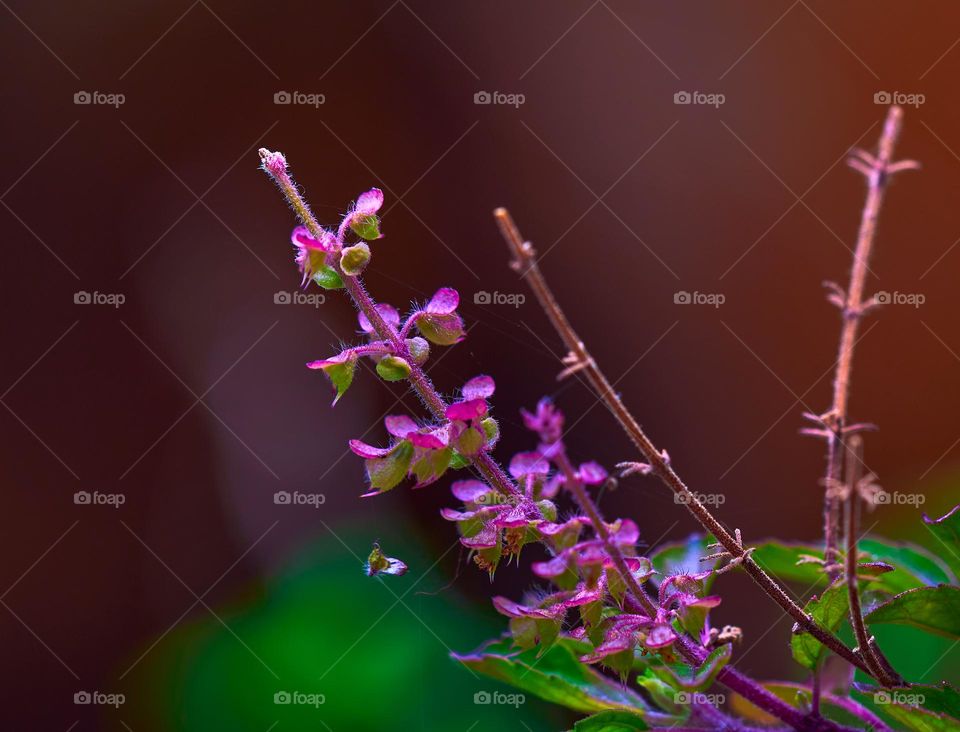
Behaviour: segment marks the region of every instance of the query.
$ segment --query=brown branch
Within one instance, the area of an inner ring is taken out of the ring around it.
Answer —
[[[901,130],[903,113],[900,107],[890,106],[875,156],[861,150],[855,151],[848,162],[850,166],[867,177],[868,190],[861,218],[848,287],[845,293],[834,284],[831,300],[841,308],[843,318],[836,365],[832,405],[828,411],[818,418],[824,427],[828,443],[826,471],[824,481],[825,490],[824,511],[825,565],[833,578],[839,574],[838,551],[841,500],[834,489],[842,483],[843,443],[848,420],[848,407],[852,366],[858,329],[863,315],[879,303],[874,297],[864,301],[864,292],[879,214],[890,177],[894,172],[919,167],[914,161],[893,162],[893,151]]]
[[[524,240],[506,209],[500,208],[493,213],[514,258],[511,265],[528,283],[555,329],[569,350],[569,355],[565,361],[573,369],[584,373],[593,390],[608,408],[647,462],[646,470],[657,475],[683,502],[705,530],[713,535],[733,561],[739,562],[761,589],[795,620],[800,630],[808,632],[829,649],[866,673],[873,675],[862,659],[834,635],[821,627],[789,597],[785,590],[750,557],[750,550],[735,538],[710,512],[674,471],[666,454],[658,450],[623,403],[588,351],[562,311],[537,264],[533,246]]]

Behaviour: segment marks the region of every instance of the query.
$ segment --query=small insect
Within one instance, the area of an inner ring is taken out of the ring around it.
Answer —
[[[378,542],[374,542],[372,548],[371,552],[365,565],[365,571],[368,577],[383,574],[399,576],[404,574],[408,571],[408,567],[402,560],[395,558],[386,556],[382,551]]]

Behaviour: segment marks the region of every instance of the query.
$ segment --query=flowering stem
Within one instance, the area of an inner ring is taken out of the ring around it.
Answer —
[[[445,421],[445,412],[447,405],[425,372],[410,355],[406,342],[392,325],[385,320],[358,276],[346,276],[336,263],[334,265],[354,305],[368,320],[379,338],[389,342],[395,354],[406,361],[410,368],[409,380],[414,390],[434,417]],[[323,238],[323,230],[288,172],[285,160],[275,158],[280,154],[261,149],[260,154],[265,171],[272,177],[297,216],[313,237],[319,240]],[[497,491],[504,495],[512,496],[519,495],[520,491],[499,465],[485,451],[480,451],[469,460]]]
[[[427,408],[437,419],[444,420],[447,405],[421,367],[415,363],[401,334],[384,319],[359,277],[346,276],[338,265],[334,265],[355,307],[366,316],[379,338],[390,343],[395,354],[406,360],[410,367],[409,382]],[[629,605],[638,607],[651,616],[656,614],[656,605],[643,589],[629,568],[622,553],[611,538],[599,510],[588,494],[565,454],[560,452],[559,462],[577,501],[590,518],[598,534],[604,542],[628,589],[626,600]],[[806,716],[731,667],[726,665],[718,674],[718,680],[762,709],[802,732],[838,732],[844,728],[832,723]],[[264,168],[277,184],[298,217],[314,238],[322,239],[322,230],[289,174],[285,160],[278,154],[261,149],[260,153]],[[469,459],[474,466],[498,492],[510,496],[522,496],[519,489],[498,463],[484,450]],[[708,655],[703,648],[682,635],[677,642],[677,650],[691,664],[700,665]]]
[[[500,208],[493,212],[502,233],[515,258],[511,266],[526,279],[552,324],[572,355],[566,362],[576,364],[571,367],[584,372],[590,384],[649,464],[649,471],[653,473],[678,496],[707,532],[713,535],[733,561],[740,563],[761,589],[795,620],[800,630],[808,632],[830,650],[870,675],[871,671],[861,659],[833,634],[821,627],[798,605],[792,600],[783,588],[752,559],[749,549],[742,545],[711,513],[675,472],[665,454],[658,450],[623,403],[569,322],[554,296],[536,262],[534,247],[523,239],[506,209]]]
[[[861,318],[876,303],[873,299],[864,303],[863,294],[880,210],[891,174],[898,171],[918,167],[911,160],[893,164],[893,151],[901,129],[903,113],[900,107],[890,106],[875,157],[862,152],[850,160],[850,166],[867,176],[868,190],[861,218],[848,289],[840,303],[843,317],[835,373],[832,407],[820,418],[827,430],[827,464],[824,482],[825,488],[824,515],[825,565],[835,578],[839,572],[838,552],[841,497],[832,489],[840,484],[843,459],[844,430],[847,425],[850,384],[856,338]]]
[[[649,617],[655,617],[657,610],[656,605],[641,587],[634,574],[630,570],[625,558],[619,547],[612,539],[599,509],[576,472],[564,449],[558,449],[553,459],[560,468],[565,478],[565,485],[578,505],[591,521],[597,535],[603,543],[606,551],[625,584],[629,593],[640,605]]]

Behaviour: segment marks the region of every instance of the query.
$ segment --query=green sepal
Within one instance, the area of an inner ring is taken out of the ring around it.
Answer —
[[[348,276],[357,276],[362,272],[369,262],[371,256],[369,246],[365,243],[361,242],[357,244],[349,247],[345,247],[341,252],[340,263],[341,270]]]
[[[351,230],[358,236],[364,240],[371,241],[381,238],[380,223],[379,217],[374,214],[366,214],[362,215],[355,215],[351,221],[350,226]]]
[[[386,356],[379,361],[376,366],[376,371],[380,377],[386,381],[391,382],[401,381],[405,379],[409,376],[411,369],[409,363],[405,360],[397,356]]]
[[[365,461],[367,474],[371,488],[384,492],[393,488],[403,480],[407,474],[414,451],[413,445],[408,440],[400,440],[391,453],[381,458],[370,458]]]

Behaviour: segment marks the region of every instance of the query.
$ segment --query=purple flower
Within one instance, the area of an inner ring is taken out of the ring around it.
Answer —
[[[340,247],[332,232],[322,230],[320,239],[314,238],[305,226],[298,226],[293,229],[291,239],[296,251],[296,263],[303,276],[301,286],[305,285],[313,276],[317,272],[328,266],[327,255],[336,252]]]
[[[465,332],[462,319],[456,312],[459,302],[459,294],[453,288],[440,288],[424,307],[417,310],[412,314],[404,325],[401,335],[405,337],[411,328],[416,326],[423,337],[434,344],[447,346],[455,344],[465,337]]]
[[[535,412],[531,413],[525,410],[521,410],[525,426],[538,434],[542,443],[550,445],[561,440],[564,421],[564,416],[560,410],[555,407],[549,398],[545,397],[538,402]]]
[[[371,241],[382,237],[379,226],[379,218],[376,214],[382,206],[384,198],[381,189],[374,188],[360,195],[354,205],[346,214],[338,229],[336,238],[342,247],[348,231],[351,231],[361,239]]]
[[[395,329],[399,328],[400,320],[399,312],[392,306],[386,303],[380,303],[376,305],[376,309],[387,324]],[[364,333],[371,335],[375,335],[375,330],[370,322],[364,313],[360,312],[358,315],[358,322],[361,329]]]

